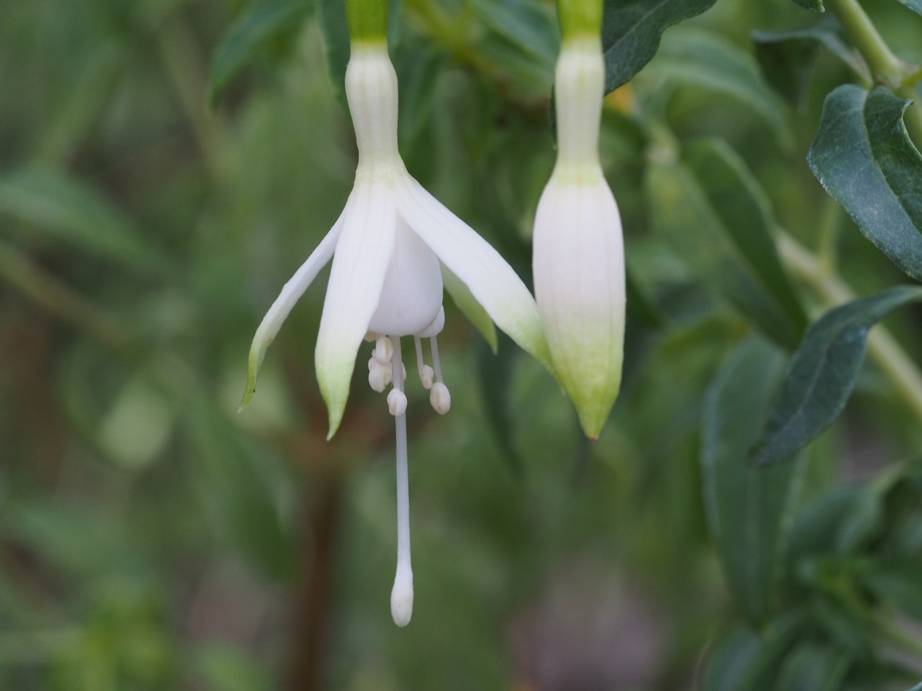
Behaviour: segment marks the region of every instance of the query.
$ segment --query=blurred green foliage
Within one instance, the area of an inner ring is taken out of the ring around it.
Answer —
[[[395,546],[391,420],[381,399],[356,384],[342,431],[329,445],[311,358],[322,293],[318,284],[301,301],[267,358],[258,396],[244,415],[236,414],[251,333],[278,289],[332,224],[351,183],[355,152],[339,82],[346,61],[336,1],[34,0],[0,4],[0,355],[0,687],[25,691],[387,689],[854,690],[906,689],[922,676],[922,481],[919,425],[874,367],[865,369],[844,417],[789,467],[768,476],[738,464],[714,475],[758,439],[750,411],[764,406],[785,354],[758,335],[759,329],[786,346],[793,341],[735,302],[714,274],[735,251],[759,260],[746,277],[794,330],[802,328],[799,303],[817,312],[818,296],[787,278],[738,232],[747,207],[728,207],[723,171],[686,152],[696,137],[720,137],[734,152],[730,168],[757,181],[754,225],[769,243],[778,225],[812,248],[832,239],[839,271],[860,294],[883,289],[901,277],[824,195],[805,163],[826,92],[855,76],[843,62],[821,52],[795,109],[785,103],[759,71],[750,34],[812,27],[816,17],[785,0],[722,0],[701,17],[665,32],[658,57],[607,101],[601,155],[623,216],[631,284],[625,386],[607,430],[595,445],[583,441],[570,406],[540,367],[502,340],[496,357],[456,310],[450,310],[442,356],[454,406],[439,419],[410,388],[410,459],[417,612],[408,630],[394,628],[387,607]],[[531,216],[554,161],[548,107],[558,41],[551,3],[540,0],[403,0],[393,8],[391,44],[401,83],[401,149],[412,173],[528,275]],[[894,1],[867,1],[869,12],[900,56],[922,62],[922,19]],[[672,235],[699,232],[654,173],[676,181],[696,170],[691,196],[722,241],[693,243],[703,256],[690,256]],[[908,309],[887,321],[910,354],[922,352],[918,313]],[[714,429],[735,430],[733,450]]]

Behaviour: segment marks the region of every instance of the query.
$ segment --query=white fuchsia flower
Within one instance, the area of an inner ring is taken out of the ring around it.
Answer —
[[[597,439],[620,388],[625,316],[625,275],[621,220],[615,199],[604,177],[599,160],[598,142],[604,83],[604,66],[599,35],[601,0],[561,0],[558,4],[564,36],[556,71],[555,88],[558,152],[556,165],[537,207],[533,239],[533,270],[536,298],[558,379],[575,406],[587,436]]]
[[[391,600],[392,617],[399,626],[407,625],[412,614],[413,580],[410,559],[408,484],[407,480],[405,371],[401,353],[400,337],[413,336],[421,385],[430,391],[430,404],[440,414],[448,413],[452,399],[443,378],[436,337],[444,327],[443,286],[449,288],[462,310],[474,320],[491,319],[521,347],[547,364],[549,357],[535,302],[523,282],[492,246],[433,197],[408,172],[397,150],[398,91],[397,80],[384,40],[354,40],[346,75],[346,94],[355,130],[359,156],[354,185],[340,218],[303,265],[285,285],[258,328],[251,347],[245,403],[251,398],[264,355],[288,314],[324,265],[333,259],[315,352],[315,367],[321,391],[329,412],[329,439],[339,427],[345,408],[357,352],[364,337],[375,343],[368,364],[368,384],[379,393],[388,389],[387,408],[397,421],[398,562]],[[425,364],[421,340],[429,340],[432,365]]]

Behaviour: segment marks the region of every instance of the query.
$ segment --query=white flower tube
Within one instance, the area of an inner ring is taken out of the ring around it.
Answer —
[[[558,379],[575,406],[586,435],[597,438],[616,399],[621,381],[625,311],[625,273],[621,222],[615,199],[603,176],[597,150],[604,82],[604,67],[599,36],[583,34],[565,38],[557,65],[555,86],[558,145],[557,163],[537,207],[533,239],[533,268],[536,298]]]

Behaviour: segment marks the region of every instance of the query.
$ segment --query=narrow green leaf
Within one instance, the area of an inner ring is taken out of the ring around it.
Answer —
[[[751,267],[753,275],[784,313],[798,337],[807,326],[807,318],[799,299],[781,263],[773,235],[776,224],[768,197],[741,157],[723,141],[718,139],[701,139],[687,146],[683,153],[683,158],[698,181],[739,253]]]
[[[610,92],[627,82],[654,57],[664,31],[673,25],[709,10],[716,0],[614,0],[605,0],[602,33],[603,46],[606,70],[605,91]]]
[[[781,564],[780,557],[790,521],[792,499],[796,488],[796,465],[782,465],[767,469],[757,468],[748,462],[747,454],[758,434],[783,370],[783,358],[780,352],[761,339],[751,339],[740,345],[721,368],[707,396],[704,411],[701,455],[705,500],[710,530],[719,551],[729,586],[741,608],[752,622],[761,623],[771,611]]]
[[[699,29],[683,28],[672,31],[663,44],[656,58],[645,72],[655,78],[668,79],[677,83],[707,90],[731,98],[760,117],[785,139],[789,138],[786,123],[785,104],[761,78],[758,66],[752,56],[721,36]]]
[[[494,0],[472,0],[470,4],[471,9],[483,23],[522,53],[538,63],[549,72],[553,71],[554,64],[559,45],[558,31],[547,5],[529,0],[505,0],[501,3]]]
[[[465,284],[453,273],[443,265],[442,270],[444,287],[451,297],[455,304],[465,317],[476,327],[490,347],[491,351],[496,354],[498,349],[497,334],[494,323],[487,312],[471,293]]]
[[[786,691],[838,691],[842,686],[851,663],[847,654],[828,646],[806,644],[794,650],[785,660],[780,673],[776,688]]]
[[[26,169],[0,177],[0,213],[14,217],[27,224],[30,233],[60,241],[114,261],[121,265],[147,272],[165,267],[166,261],[158,248],[149,242],[135,225],[97,190],[87,183],[63,172],[50,169]]]
[[[897,308],[910,302],[922,300],[922,287],[899,286],[873,296],[856,300],[827,312],[808,329],[800,346],[791,359],[784,382],[758,446],[753,451],[754,460],[764,465],[791,457],[833,423],[843,409],[855,385],[865,354],[867,333],[875,323]]]
[[[801,7],[812,11],[819,12],[824,12],[825,10],[824,4],[823,0],[794,0],[795,3]]]
[[[786,347],[793,348],[798,342],[805,320],[797,300],[780,265],[770,233],[774,223],[762,194],[743,165],[726,146],[705,141],[688,150],[686,163],[652,161],[648,168],[646,189],[649,208],[654,229],[670,239],[679,257],[691,267],[702,281],[721,296],[769,337]],[[692,167],[702,175],[699,181],[688,169]]]
[[[478,369],[485,414],[494,438],[508,464],[513,475],[520,476],[523,468],[521,457],[513,441],[514,420],[510,413],[509,391],[517,352],[507,337],[503,336],[501,348],[494,348],[492,352],[482,347],[478,350]]]
[[[211,68],[210,101],[215,103],[225,89],[244,67],[271,45],[297,33],[312,10],[313,0],[253,0],[234,23],[223,39],[214,56]]]
[[[870,572],[864,580],[870,591],[887,604],[918,620],[922,618],[922,580],[918,577],[922,568],[922,562],[917,559],[885,560],[875,560],[870,566]]]
[[[350,46],[345,8],[345,0],[319,0],[318,8],[320,20],[320,24],[324,39],[324,50],[327,66],[331,81],[341,101],[345,106],[345,75],[350,53]]]
[[[869,71],[860,54],[846,44],[841,37],[836,23],[831,20],[821,22],[811,27],[781,32],[756,31],[752,35],[756,57],[765,80],[791,105],[798,105],[807,87],[816,61],[823,48],[839,59],[866,83],[871,81]]]
[[[708,659],[700,687],[701,691],[790,691],[786,688],[775,686],[779,666],[793,644],[801,626],[801,618],[797,613],[781,615],[759,632],[744,628],[736,629],[723,639]]]
[[[393,59],[400,86],[399,103],[399,137],[402,150],[411,146],[424,130],[424,126],[429,119],[435,98],[437,82],[443,72],[444,62],[443,55],[433,49],[429,43],[419,40],[407,40],[402,43],[394,53]],[[430,145],[426,140],[425,145]]]
[[[903,121],[903,114],[910,103],[897,97],[884,87],[878,87],[870,92],[853,85],[843,85],[827,96],[818,133],[808,155],[808,162],[814,174],[827,192],[841,204],[858,225],[862,233],[908,275],[922,281],[922,156],[910,140]]]
[[[705,691],[740,691],[744,688],[744,682],[747,670],[757,656],[761,645],[761,641],[756,633],[747,629],[739,629],[732,632],[724,638],[710,655],[706,665],[702,680],[701,688]]]

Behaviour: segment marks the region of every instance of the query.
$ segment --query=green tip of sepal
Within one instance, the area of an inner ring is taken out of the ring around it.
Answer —
[[[320,357],[316,358],[316,368],[319,387],[328,412],[328,428],[327,441],[333,438],[339,428],[343,418],[349,394],[349,389],[354,367],[354,355],[350,357],[337,357],[330,359]]]
[[[247,377],[245,387],[238,409],[238,413],[242,412],[249,404],[255,394],[257,380],[265,354],[266,346],[261,346],[254,340],[249,352],[248,361]]]
[[[582,429],[586,436],[593,441],[598,439],[606,423],[619,394],[621,379],[620,362],[617,368],[617,373],[607,377],[590,378],[585,376],[573,378],[558,374],[558,380],[575,407]]]

